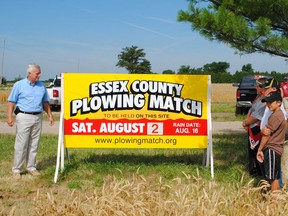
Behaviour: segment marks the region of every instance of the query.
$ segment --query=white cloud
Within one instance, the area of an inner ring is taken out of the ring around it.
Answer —
[[[123,23],[130,26],[140,29],[144,31],[150,32],[164,37],[174,40],[176,40],[176,38],[171,36],[167,34],[166,34],[156,31],[153,30],[145,27],[133,24],[129,22],[122,21],[122,23]]]

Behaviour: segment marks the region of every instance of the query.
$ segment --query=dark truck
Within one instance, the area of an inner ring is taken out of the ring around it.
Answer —
[[[257,95],[256,84],[256,80],[265,76],[259,75],[246,75],[248,76],[243,76],[240,82],[241,83],[233,83],[233,86],[238,87],[236,91],[236,109],[235,113],[236,115],[243,114],[247,114],[249,109],[252,105],[253,100],[255,99]]]

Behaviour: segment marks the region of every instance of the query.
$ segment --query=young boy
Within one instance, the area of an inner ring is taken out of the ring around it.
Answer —
[[[286,124],[285,118],[283,113],[280,107],[282,103],[282,98],[280,92],[273,92],[263,99],[262,98],[262,102],[266,102],[266,106],[273,112],[269,118],[267,123],[262,130],[270,131],[269,134],[263,135],[257,154],[257,159],[260,163],[264,163],[264,173],[266,180],[270,183],[271,187],[271,191],[280,190],[280,183],[279,178],[280,180],[281,155],[283,151],[283,145],[285,140]]]

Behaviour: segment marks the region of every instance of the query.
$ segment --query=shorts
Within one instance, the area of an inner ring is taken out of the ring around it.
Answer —
[[[280,178],[281,160],[281,155],[280,155],[274,151],[268,148],[266,148],[263,153],[264,153],[264,168],[265,176],[266,180],[270,183],[275,180],[279,180]]]
[[[285,109],[288,109],[288,97],[284,97],[282,101]]]

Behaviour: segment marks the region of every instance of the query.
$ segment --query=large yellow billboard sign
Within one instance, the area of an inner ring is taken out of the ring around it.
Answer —
[[[64,142],[66,148],[207,148],[208,142],[208,122],[210,107],[209,94],[210,76],[204,75],[183,75],[135,74],[131,75],[127,74],[86,74],[64,73],[63,85],[64,97]]]

